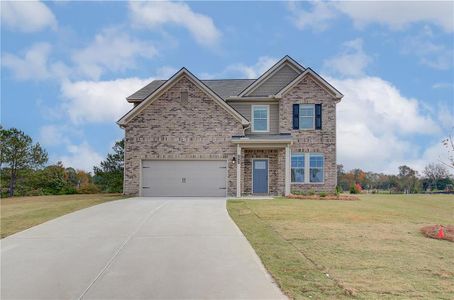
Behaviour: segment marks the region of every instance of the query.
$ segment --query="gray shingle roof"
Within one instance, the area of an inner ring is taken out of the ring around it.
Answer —
[[[225,99],[230,96],[236,96],[239,94],[247,87],[255,81],[255,79],[220,79],[216,80],[200,80],[222,98]],[[166,80],[154,80],[133,94],[128,97],[127,96],[127,100],[132,102],[144,100],[146,98],[159,88],[160,86],[166,82]]]

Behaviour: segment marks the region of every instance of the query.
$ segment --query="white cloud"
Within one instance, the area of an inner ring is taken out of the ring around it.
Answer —
[[[48,27],[55,29],[57,26],[57,22],[55,17],[49,8],[43,3],[39,1],[1,1],[1,23],[14,30],[25,32],[34,32],[42,30]]]
[[[343,48],[342,52],[335,56],[331,58],[324,61],[324,69],[328,70],[328,72],[348,77],[356,77],[364,75],[364,70],[372,60],[363,50],[363,40],[358,38],[347,42],[343,43]]]
[[[92,79],[98,79],[106,70],[111,71],[122,71],[137,67],[137,57],[151,58],[157,54],[157,50],[152,44],[135,39],[131,37],[126,33],[113,28],[109,28],[96,35],[94,41],[84,49],[79,49],[73,54],[72,58],[76,67],[80,73]]]
[[[247,65],[242,63],[234,64],[229,66],[219,75],[224,76],[232,74],[241,77],[241,78],[256,79],[274,65],[278,60],[277,58],[266,56],[261,56],[256,63],[252,65]]]
[[[62,83],[61,92],[65,102],[63,107],[73,123],[94,122],[114,122],[131,109],[131,104],[128,103],[125,98],[151,81],[152,79],[129,78],[106,81],[79,81],[73,82],[67,81]]]
[[[93,166],[98,165],[104,158],[92,148],[86,141],[78,145],[72,144],[67,144],[66,150],[68,154],[66,155],[59,156],[57,160],[62,162],[64,166],[70,166],[75,168],[84,170],[88,172],[93,172]]]
[[[288,8],[292,14],[292,20],[296,27],[302,30],[309,28],[311,28],[315,31],[321,31],[325,30],[329,27],[331,20],[337,17],[338,14],[336,10],[331,4],[332,3],[317,1],[311,2],[311,9],[306,10],[301,7],[301,3],[293,2],[293,1],[288,3]]]
[[[419,33],[408,37],[404,39],[402,49],[403,53],[416,55],[418,58],[420,63],[429,67],[440,70],[447,70],[454,66],[454,56],[452,50],[452,46],[448,47],[441,43],[434,42],[434,35],[429,27],[426,27]]]
[[[213,46],[217,44],[221,36],[221,33],[215,25],[212,19],[205,15],[193,11],[188,4],[180,2],[158,1],[140,2],[142,1],[131,1],[129,4],[129,8],[132,21],[136,26],[154,29],[166,24],[175,24],[186,28],[194,37],[198,43],[207,46]]]
[[[420,157],[418,144],[414,143],[413,138],[420,136],[440,136],[440,129],[429,115],[421,106],[417,100],[404,97],[396,87],[380,78],[374,77],[363,77],[355,79],[340,79],[328,78],[328,81],[338,88],[345,96],[338,106],[337,112],[338,128],[338,162],[344,164],[347,169],[358,167],[368,170],[377,171],[396,172],[397,166],[407,162],[414,161]]]
[[[425,22],[434,24],[442,28],[447,32],[454,32],[454,20],[453,16],[454,8],[454,2],[450,1],[397,1],[341,1],[332,3],[343,13],[349,16],[357,27],[362,27],[372,23],[377,23],[385,25],[395,30],[399,30],[411,24],[421,22]]]
[[[50,53],[51,49],[51,45],[47,43],[38,43],[33,45],[30,49],[28,49],[22,57],[10,53],[6,53],[2,55],[2,66],[7,67],[14,75],[16,79],[23,80],[39,80],[46,79],[50,77],[50,73],[48,69],[48,57]]]
[[[310,3],[311,9],[304,9],[299,5],[292,2],[288,6],[296,26],[301,29],[313,28],[316,31],[326,30],[331,24],[332,20],[341,14],[347,15],[352,20],[356,27],[362,28],[370,24],[377,23],[387,26],[393,30],[399,30],[403,29],[411,24],[423,22],[433,24],[448,32],[454,32],[454,20],[453,16],[454,6],[454,2],[450,1],[354,1],[339,1],[327,2],[315,1]]]
[[[215,73],[208,73],[206,72],[199,74],[199,78],[204,79],[210,79],[229,78],[233,77],[235,78],[239,78],[256,79],[274,65],[278,60],[277,58],[266,56],[261,56],[255,64],[249,65],[242,63],[236,63],[228,65],[225,69],[219,72]]]
[[[454,83],[450,82],[437,82],[432,85],[432,88],[437,89],[449,89],[454,88]]]

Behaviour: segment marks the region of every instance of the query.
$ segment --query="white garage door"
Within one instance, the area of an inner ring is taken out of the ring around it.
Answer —
[[[226,179],[227,174],[226,161],[210,160],[150,160],[142,162],[142,196],[226,196]]]

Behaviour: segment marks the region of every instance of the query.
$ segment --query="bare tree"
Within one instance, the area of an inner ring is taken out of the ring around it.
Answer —
[[[425,176],[426,177],[430,180],[432,187],[438,188],[437,187],[437,183],[438,181],[446,178],[449,177],[449,173],[447,169],[444,165],[431,163],[432,164],[429,164],[425,167],[423,172]]]
[[[442,142],[445,148],[447,149],[448,153],[448,161],[446,162],[441,161],[442,164],[450,168],[453,168],[454,170],[454,137],[453,132],[454,134],[454,127],[451,132],[446,139],[445,138]]]

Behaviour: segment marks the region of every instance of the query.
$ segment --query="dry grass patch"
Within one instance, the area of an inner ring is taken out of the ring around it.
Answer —
[[[424,237],[420,231],[421,226],[429,224],[445,224],[451,221],[454,215],[454,197],[443,195],[360,195],[361,201],[329,201],[286,199],[282,198],[269,201],[228,201],[229,213],[249,240],[267,268],[287,295],[296,299],[306,298],[319,299],[340,298],[377,299],[405,299],[412,298],[435,299],[451,299],[454,294],[454,249],[452,243]],[[251,214],[239,214],[246,210],[252,210]]]
[[[454,226],[450,225],[445,226],[441,225],[432,225],[430,226],[425,226],[421,228],[421,233],[422,233],[426,236],[431,238],[438,239],[448,240],[449,241],[454,242]],[[440,232],[440,230],[442,235],[441,237],[439,236]]]
[[[64,195],[42,196],[5,198],[0,200],[0,204],[1,212],[0,216],[1,232],[1,238],[37,225],[68,213],[104,202],[126,198],[120,194],[77,194],[75,195]]]

